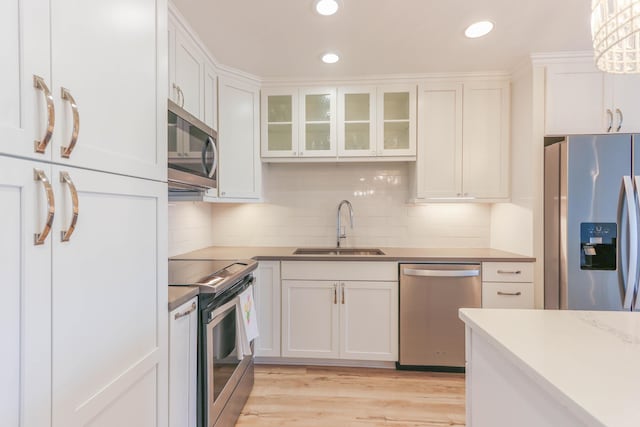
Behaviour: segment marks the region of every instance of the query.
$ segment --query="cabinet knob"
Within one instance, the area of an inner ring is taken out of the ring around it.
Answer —
[[[297,152],[295,150],[293,153],[293,156],[297,156]]]
[[[226,192],[222,191],[220,194],[223,196],[227,195],[226,194]]]

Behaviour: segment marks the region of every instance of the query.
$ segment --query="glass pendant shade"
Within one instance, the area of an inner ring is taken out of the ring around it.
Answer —
[[[596,63],[600,70],[610,73],[640,73],[640,0],[592,0],[592,10],[591,21],[592,37]]]

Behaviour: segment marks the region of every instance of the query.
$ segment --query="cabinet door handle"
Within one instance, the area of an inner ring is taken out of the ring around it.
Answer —
[[[67,88],[61,88],[61,95],[62,99],[69,102],[72,110],[73,118],[73,129],[72,134],[69,145],[66,147],[61,147],[61,156],[64,158],[69,158],[77,142],[79,131],[80,121],[79,116],[79,112],[76,101],[71,94]]]
[[[523,272],[520,270],[516,270],[512,271],[506,270],[497,270],[497,273],[500,274],[510,274],[519,275]]]
[[[345,288],[344,283],[341,283],[341,302],[344,306],[345,302]]]
[[[181,101],[180,102],[180,107],[184,108],[185,98],[184,99],[184,94],[181,88],[178,86],[179,97]]]
[[[55,124],[55,113],[53,96],[47,85],[42,77],[34,75],[33,78],[34,87],[43,91],[47,105],[47,127],[44,135],[41,141],[35,140],[35,152],[40,153],[44,153],[51,139]]]
[[[616,132],[619,132],[621,129],[623,122],[623,116],[622,111],[618,108],[616,108],[616,114],[618,115],[619,119],[618,125],[616,129]]]
[[[512,293],[499,291],[498,290],[497,295],[502,296],[520,296],[521,294],[521,292],[520,291]]]
[[[75,229],[79,213],[79,206],[78,195],[77,190],[68,172],[60,172],[60,182],[68,185],[71,193],[72,201],[72,218],[68,228],[61,231],[61,238],[62,242],[66,242],[70,240],[70,238],[73,233]]]
[[[611,132],[613,124],[613,112],[610,110],[612,109],[607,109],[606,112],[609,118],[608,128],[607,129],[607,133]]]
[[[197,303],[193,302],[190,308],[185,311],[181,313],[176,313],[174,317],[175,320],[179,319],[183,317],[187,316],[196,310],[196,304]]]
[[[44,171],[39,169],[34,169],[34,179],[43,183],[45,190],[47,199],[48,209],[47,217],[44,228],[41,232],[34,235],[34,245],[43,245],[51,229],[55,213],[55,201],[52,187]]]
[[[334,288],[333,299],[333,304],[336,305],[337,303],[337,285],[338,284],[334,283],[333,288]]]

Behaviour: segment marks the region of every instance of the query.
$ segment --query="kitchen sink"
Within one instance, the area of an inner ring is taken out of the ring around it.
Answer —
[[[350,256],[373,255],[386,255],[382,250],[375,248],[297,248],[292,254],[299,255],[341,255]]]

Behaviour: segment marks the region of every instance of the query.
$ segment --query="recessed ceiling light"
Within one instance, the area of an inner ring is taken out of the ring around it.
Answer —
[[[327,53],[322,56],[322,60],[324,63],[331,64],[338,62],[340,58],[336,53]]]
[[[332,15],[336,13],[339,7],[337,0],[317,0],[315,4],[316,11],[321,15],[327,16]]]
[[[469,38],[478,38],[484,36],[490,32],[494,28],[494,24],[489,21],[481,21],[470,25],[465,31],[465,36]]]

